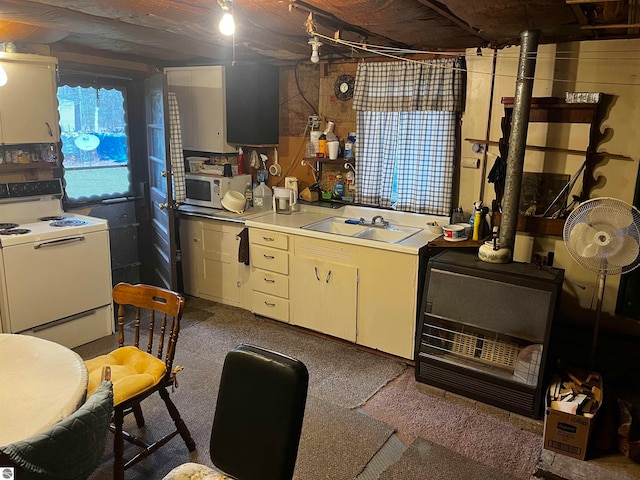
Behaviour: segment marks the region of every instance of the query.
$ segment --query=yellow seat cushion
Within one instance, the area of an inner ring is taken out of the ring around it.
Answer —
[[[141,393],[158,384],[165,375],[166,367],[164,361],[133,346],[126,346],[117,349],[108,354],[85,361],[89,375],[87,396],[91,395],[97,388],[101,381],[102,370],[105,365],[111,366],[111,379],[113,384],[114,400],[115,406]]]

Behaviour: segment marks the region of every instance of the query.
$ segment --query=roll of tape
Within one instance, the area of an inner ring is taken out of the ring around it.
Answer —
[[[474,158],[463,158],[462,161],[462,167],[465,168],[469,168],[478,169],[480,165],[480,159]]]

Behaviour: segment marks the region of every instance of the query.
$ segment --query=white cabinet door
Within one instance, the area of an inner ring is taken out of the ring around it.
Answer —
[[[0,128],[2,144],[54,143],[58,142],[60,137],[59,133],[57,103],[56,67],[57,62],[55,58],[43,56],[18,54],[12,55],[6,54],[0,58],[0,63],[7,73],[8,83],[0,88]]]
[[[228,146],[226,136],[226,104],[224,66],[205,66],[203,67],[178,67],[165,69],[170,92],[175,92],[177,97],[181,120],[183,149],[188,150],[223,153],[236,152],[235,148]]]
[[[358,305],[358,344],[409,359],[413,359],[417,305],[418,274],[419,256],[362,247],[359,250],[358,260],[360,277]]]
[[[356,342],[356,311],[358,291],[358,269],[353,266],[337,264],[312,258],[294,257],[292,261],[291,282],[291,306],[292,314],[291,323],[353,342]]]
[[[202,245],[202,222],[194,219],[189,219],[182,217],[179,226],[180,231],[181,253],[181,261],[183,280],[183,287],[186,294],[193,296],[198,296],[198,277],[203,258]]]
[[[238,262],[239,239],[238,235],[244,227],[223,221],[209,220],[192,220],[183,218],[180,222],[183,278],[185,293],[235,306],[246,306],[245,292],[250,288],[248,271],[250,267]]]

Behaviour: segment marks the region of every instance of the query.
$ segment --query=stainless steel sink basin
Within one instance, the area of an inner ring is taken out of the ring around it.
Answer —
[[[389,243],[398,243],[423,230],[420,228],[396,225],[390,225],[386,227],[377,226],[373,227],[368,224],[356,224],[344,223],[347,218],[341,217],[332,217],[303,226],[301,228],[318,232],[342,235],[357,238],[384,242]]]
[[[389,243],[398,243],[423,230],[419,228],[401,226],[390,226],[385,228],[381,228],[375,227],[366,229],[353,235],[353,237],[378,241]]]
[[[348,236],[352,236],[368,228],[364,225],[345,223],[346,218],[342,217],[331,217],[326,219],[303,226],[301,228],[325,233],[329,233]]]

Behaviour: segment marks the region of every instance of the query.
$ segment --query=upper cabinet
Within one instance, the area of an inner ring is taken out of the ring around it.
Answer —
[[[277,146],[279,142],[279,68],[275,66],[262,64],[238,64],[225,68],[226,79],[227,121],[228,130],[227,135],[228,143],[239,146]]]
[[[180,116],[183,149],[206,152],[225,153],[235,152],[237,150],[227,143],[226,112],[225,79],[224,66],[206,66],[204,67],[174,67],[165,69],[169,91],[176,94]]]
[[[37,55],[0,53],[0,64],[6,72],[8,79],[6,85],[0,87],[0,139],[2,144],[53,143],[58,142],[60,138],[58,120],[56,70],[57,58]]]

